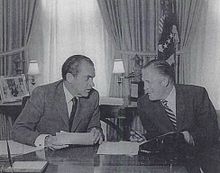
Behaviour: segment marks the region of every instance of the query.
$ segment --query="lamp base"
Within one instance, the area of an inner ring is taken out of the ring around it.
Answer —
[[[36,83],[35,76],[29,75],[28,82],[29,93],[31,94],[33,90],[36,86]]]

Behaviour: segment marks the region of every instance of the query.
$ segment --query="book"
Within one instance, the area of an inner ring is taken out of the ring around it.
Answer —
[[[10,166],[5,169],[4,172],[30,172],[28,173],[33,172],[43,172],[43,171],[46,167],[48,163],[47,161],[15,161],[12,165],[12,167],[10,167]]]

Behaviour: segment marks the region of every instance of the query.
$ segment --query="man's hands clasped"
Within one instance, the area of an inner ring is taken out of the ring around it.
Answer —
[[[48,135],[45,139],[44,146],[52,150],[56,150],[68,147],[70,145],[62,144],[62,141],[59,141],[56,136]]]
[[[45,147],[50,149],[53,150],[57,150],[65,148],[69,146],[68,144],[64,144],[64,142],[57,136],[48,135],[48,137],[47,135],[44,141],[44,145]],[[94,144],[101,144],[103,142],[104,138],[104,136],[102,130],[101,130],[97,128],[92,128],[89,133],[90,133],[91,138],[87,140],[92,140],[93,145]]]

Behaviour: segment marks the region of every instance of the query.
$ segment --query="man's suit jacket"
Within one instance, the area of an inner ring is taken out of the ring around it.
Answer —
[[[19,142],[28,144],[33,145],[37,137],[41,134],[49,134],[54,135],[58,132],[63,131],[69,131],[69,118],[67,106],[63,86],[63,80],[50,84],[38,87],[32,92],[32,95],[26,104],[23,110],[13,125],[12,134],[13,139]],[[71,132],[86,132],[95,127],[100,128],[99,96],[96,90],[92,89],[88,97],[86,98],[81,97],[78,101],[77,108],[73,122]]]
[[[192,136],[196,146],[205,146],[213,143],[217,139],[219,130],[218,131],[217,117],[216,112],[211,102],[205,89],[201,87],[189,85],[175,85],[176,91],[176,106],[177,128],[177,132],[179,132],[187,130]],[[150,101],[148,95],[144,94],[138,101],[138,112],[142,123],[145,130],[147,131],[146,136],[148,138],[154,137],[171,131],[175,131],[175,130],[171,122],[167,116],[165,111],[160,101]]]

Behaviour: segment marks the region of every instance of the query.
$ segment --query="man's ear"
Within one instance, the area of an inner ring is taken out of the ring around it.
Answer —
[[[74,79],[74,77],[71,73],[67,73],[66,76],[66,81],[69,81],[67,82],[72,83]]]
[[[167,77],[163,77],[161,82],[162,86],[163,86],[167,87],[169,84],[169,79]]]

